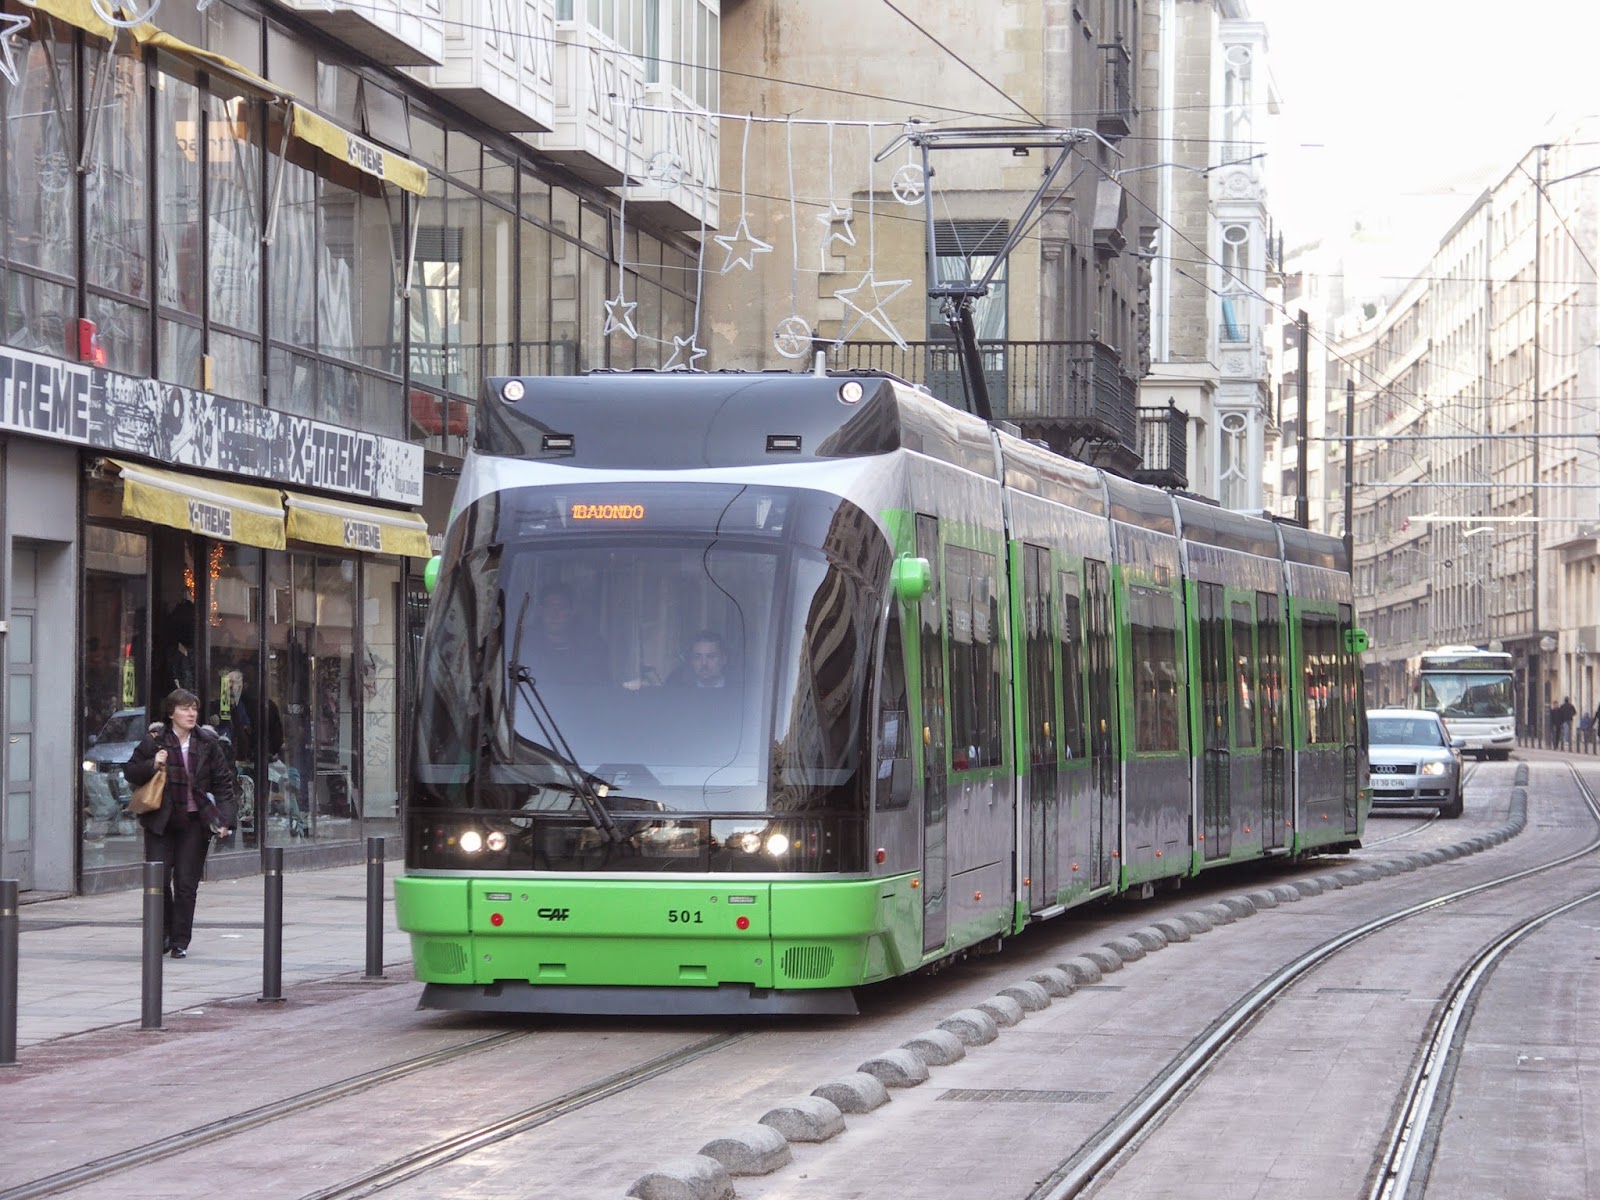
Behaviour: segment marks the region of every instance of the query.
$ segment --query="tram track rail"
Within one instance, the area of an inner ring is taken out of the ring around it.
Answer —
[[[351,1200],[372,1195],[486,1147],[508,1139],[569,1114],[755,1036],[751,1031],[711,1036],[562,1095],[424,1146],[336,1185],[306,1195],[302,1200]]]
[[[1219,1016],[1112,1118],[1027,1194],[1027,1200],[1067,1200],[1081,1195],[1182,1104],[1187,1094],[1229,1049],[1240,1042],[1264,1011],[1309,973],[1374,934],[1468,898],[1489,892],[1589,857],[1600,849],[1600,801],[1575,767],[1567,763],[1598,830],[1590,843],[1558,858],[1423,901],[1366,922],[1316,946],[1279,968]],[[1427,1171],[1435,1115],[1448,1098],[1447,1082],[1478,995],[1500,958],[1525,937],[1566,912],[1600,898],[1598,889],[1519,920],[1471,959],[1456,976],[1430,1022],[1424,1049],[1401,1097],[1399,1117],[1388,1134],[1371,1200],[1405,1200],[1414,1177]]]
[[[463,1058],[510,1044],[530,1036],[528,1032],[510,1031],[472,1039],[361,1073],[280,1099],[0,1191],[0,1200],[30,1200],[59,1193],[228,1138],[252,1129]]]
[[[42,1177],[0,1191],[0,1200],[26,1200],[55,1195],[187,1153],[235,1136],[471,1056],[507,1047],[533,1036],[532,1031],[508,1031],[472,1039],[341,1079]],[[749,1032],[709,1036],[658,1055],[559,1096],[432,1143],[307,1197],[317,1200],[368,1195],[431,1168],[580,1109],[754,1036]]]

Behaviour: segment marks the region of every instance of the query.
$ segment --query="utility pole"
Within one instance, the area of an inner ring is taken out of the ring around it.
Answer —
[[[1308,478],[1309,468],[1308,447],[1309,387],[1308,374],[1309,352],[1309,320],[1305,310],[1299,310],[1297,320],[1298,353],[1297,357],[1298,449],[1297,494],[1294,520],[1303,528],[1309,528]]]
[[[1345,465],[1343,487],[1344,515],[1344,545],[1346,561],[1354,571],[1353,546],[1353,516],[1354,410],[1355,386],[1353,378],[1347,378],[1346,389],[1345,431],[1346,440]]]

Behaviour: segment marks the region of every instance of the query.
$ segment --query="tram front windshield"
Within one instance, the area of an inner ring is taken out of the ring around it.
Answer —
[[[709,485],[630,489],[628,505],[615,504],[615,489],[575,488],[497,492],[466,515],[465,545],[436,598],[422,680],[413,804],[421,808],[574,812],[581,797],[620,814],[843,813],[858,810],[864,782],[857,778],[864,665],[870,661],[871,606],[856,569],[861,556],[859,512],[833,498],[783,490]]]

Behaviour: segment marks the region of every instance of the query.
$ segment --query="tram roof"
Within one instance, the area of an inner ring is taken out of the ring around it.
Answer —
[[[909,448],[991,476],[997,472],[988,425],[891,376],[859,373],[717,372],[712,373],[633,371],[566,376],[492,377],[485,381],[476,427],[475,448],[479,453],[608,469],[739,466],[871,456]]]

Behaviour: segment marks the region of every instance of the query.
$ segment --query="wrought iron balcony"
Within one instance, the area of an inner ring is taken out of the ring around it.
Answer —
[[[1117,352],[1097,341],[1020,342],[988,341],[979,343],[994,417],[1018,423],[1029,436],[1042,437],[1058,449],[1084,456],[1072,443],[1088,443],[1117,452],[1111,458],[1133,468],[1137,454],[1137,383],[1123,372]],[[922,385],[956,407],[966,407],[958,349],[949,341],[909,342],[904,349],[892,342],[850,342],[835,351],[832,365],[839,368],[881,370]]]
[[[1116,140],[1127,136],[1132,132],[1135,113],[1132,82],[1133,76],[1131,56],[1126,46],[1119,42],[1098,45],[1103,57],[1103,67],[1100,84],[1100,102],[1097,117],[1097,132],[1109,140]]]
[[[1170,488],[1187,488],[1187,437],[1188,415],[1170,402],[1167,407],[1150,406],[1138,408],[1138,438],[1141,466],[1132,475],[1137,481]]]

